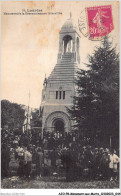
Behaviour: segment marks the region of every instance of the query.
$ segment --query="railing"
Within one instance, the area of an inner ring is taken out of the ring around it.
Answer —
[[[65,53],[59,53],[58,56],[58,63],[62,62],[64,58],[64,57],[69,56],[70,57],[70,61],[75,62],[78,60],[79,62],[80,60],[80,59],[78,56],[79,59],[77,59],[77,57],[76,52],[69,52]]]

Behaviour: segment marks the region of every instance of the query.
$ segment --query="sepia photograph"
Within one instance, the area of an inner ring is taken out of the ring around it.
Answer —
[[[120,42],[120,27],[119,23],[120,17],[120,5],[119,1],[88,1],[1,1],[1,189],[60,189],[59,195],[69,195],[69,192],[61,193],[61,189],[78,189],[78,194],[81,189],[101,189],[114,190],[119,189],[120,160],[119,117],[119,64]]]

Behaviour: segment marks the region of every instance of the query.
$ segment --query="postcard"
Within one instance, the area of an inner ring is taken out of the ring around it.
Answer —
[[[120,5],[119,1],[30,1],[20,1],[1,1],[1,194],[4,195],[104,195],[120,195],[120,183],[119,179],[120,169],[120,154],[119,149],[120,143],[119,134],[119,68],[120,36],[119,11]]]

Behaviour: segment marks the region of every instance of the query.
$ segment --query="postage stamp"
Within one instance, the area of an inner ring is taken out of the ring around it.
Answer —
[[[103,37],[108,34],[114,29],[112,13],[112,9],[111,5],[107,5],[105,6],[91,7],[85,8],[86,14],[84,17],[84,13],[83,12],[83,17],[81,14],[79,21],[79,28],[80,30],[84,35],[89,37],[89,39],[94,40],[99,40]],[[84,23],[84,20],[84,19],[86,15],[86,19]],[[83,19],[83,25],[82,22],[82,17]]]

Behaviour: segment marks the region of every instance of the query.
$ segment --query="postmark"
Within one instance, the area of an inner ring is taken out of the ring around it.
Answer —
[[[99,40],[103,38],[103,37],[107,35],[114,29],[112,13],[112,9],[111,5],[105,5],[107,6],[90,7],[84,9],[86,10],[82,11],[81,10],[80,16],[78,21],[79,29],[83,35],[87,37],[91,40]]]

